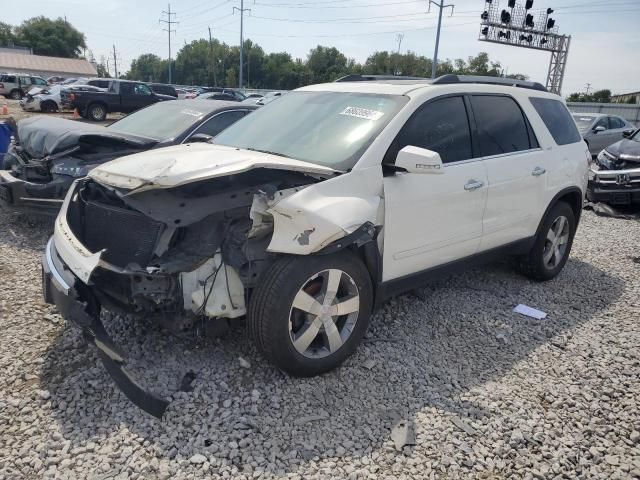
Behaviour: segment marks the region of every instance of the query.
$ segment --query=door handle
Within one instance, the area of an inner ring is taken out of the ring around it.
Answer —
[[[546,171],[544,168],[540,167],[535,167],[532,172],[532,175],[535,176],[540,176],[546,173]]]
[[[480,181],[474,180],[470,180],[464,185],[464,189],[467,191],[473,191],[478,189],[485,185],[484,184],[484,183]]]

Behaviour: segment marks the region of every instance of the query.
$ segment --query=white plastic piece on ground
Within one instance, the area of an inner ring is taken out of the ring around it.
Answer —
[[[201,312],[208,317],[215,318],[236,318],[246,314],[246,310],[243,284],[235,269],[222,263],[221,254],[217,253],[214,258],[210,259],[197,269],[191,272],[181,274],[180,278],[182,286],[184,305],[185,310],[190,310],[197,314]]]
[[[513,311],[520,314],[540,320],[547,317],[546,313],[528,306],[520,304],[515,307]]]

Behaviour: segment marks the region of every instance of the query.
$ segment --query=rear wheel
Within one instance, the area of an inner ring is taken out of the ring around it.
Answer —
[[[89,118],[94,121],[103,121],[106,119],[107,113],[106,107],[104,105],[97,103],[89,105],[87,109],[88,117]]]
[[[366,331],[371,313],[373,295],[371,282],[368,272],[360,260],[352,255],[345,252],[336,255],[318,256],[290,256],[279,259],[263,274],[252,296],[248,313],[248,330],[260,351],[279,368],[295,376],[312,376],[334,369],[354,352]]]
[[[576,220],[572,208],[566,203],[561,201],[556,204],[547,215],[537,236],[534,245],[529,254],[520,259],[519,270],[528,277],[540,281],[550,280],[559,274],[568,259],[576,229]]]

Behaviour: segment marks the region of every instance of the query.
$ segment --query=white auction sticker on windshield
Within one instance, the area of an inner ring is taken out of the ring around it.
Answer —
[[[364,119],[369,120],[375,121],[381,118],[384,114],[384,112],[358,107],[346,107],[340,114]]]

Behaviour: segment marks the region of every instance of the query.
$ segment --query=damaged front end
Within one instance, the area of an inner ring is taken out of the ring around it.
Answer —
[[[602,151],[592,163],[590,168],[587,198],[592,202],[602,202],[614,205],[640,204],[640,144],[634,140],[623,140]]]
[[[256,168],[238,173],[184,184],[172,188],[138,189],[130,190],[101,183],[88,177],[75,182],[65,200],[44,258],[44,294],[47,302],[56,304],[65,318],[78,325],[86,338],[98,348],[102,362],[117,384],[133,403],[160,418],[169,403],[142,389],[126,369],[125,356],[113,345],[100,320],[100,309],[152,318],[165,327],[180,331],[204,319],[232,319],[245,315],[247,298],[260,275],[278,253],[267,251],[273,235],[274,221],[268,209],[285,198],[329,177],[323,174],[267,168]]]
[[[59,211],[66,193],[74,180],[86,176],[91,169],[118,156],[136,152],[152,147],[156,142],[147,139],[131,138],[118,134],[113,134],[103,127],[94,126],[57,118],[35,117],[18,122],[16,135],[4,159],[0,176],[0,200],[6,208],[33,213],[55,215]]]

